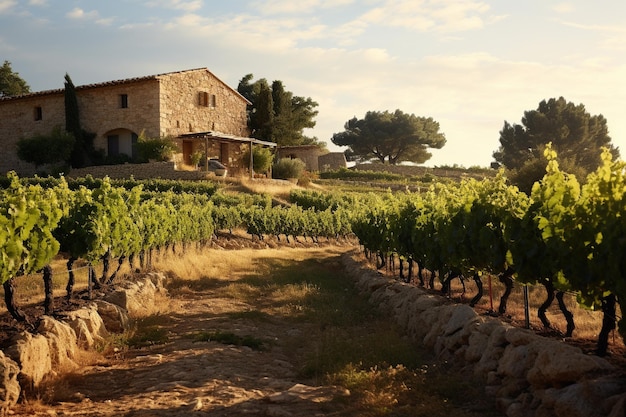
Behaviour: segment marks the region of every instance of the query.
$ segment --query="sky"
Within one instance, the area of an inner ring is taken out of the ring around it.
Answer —
[[[352,117],[363,118],[368,111],[399,111],[436,120],[448,141],[442,149],[433,151],[427,166],[489,166],[505,121],[520,124],[525,111],[536,110],[542,100],[561,97],[576,104],[583,104],[590,114],[605,116],[612,141],[626,156],[626,3],[622,0],[556,0],[181,0],[0,0],[0,62],[7,60],[34,91],[62,88],[65,73],[78,85],[205,67],[234,89],[246,74],[253,74],[254,79],[280,80],[294,95],[312,98],[319,105],[315,128],[303,132],[327,143],[330,151],[344,151],[329,141]]]

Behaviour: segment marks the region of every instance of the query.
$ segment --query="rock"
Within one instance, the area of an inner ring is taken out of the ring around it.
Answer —
[[[538,352],[534,365],[530,368],[527,374],[528,381],[532,384],[535,389],[542,388],[557,387],[557,388],[580,381],[586,376],[599,371],[604,372],[610,371],[615,368],[606,360],[595,356],[583,354],[580,349],[555,340],[539,340],[529,344],[529,348]]]
[[[507,328],[504,338],[507,342],[514,346],[528,345],[533,342],[541,339],[541,337],[537,335],[533,332],[527,329],[518,328],[514,327]]]
[[[439,356],[444,355],[449,356],[453,353],[457,356],[464,357],[469,343],[469,338],[473,330],[473,326],[478,320],[478,316],[474,309],[466,305],[459,305],[454,308],[450,317],[442,328],[443,334],[438,337],[435,346],[435,353]]]
[[[101,317],[107,331],[115,333],[122,333],[130,329],[130,322],[128,314],[126,310],[119,306],[106,301],[98,300],[95,303],[98,313]]]
[[[495,326],[491,325],[487,327],[491,332],[489,336],[482,355],[474,367],[474,372],[475,374],[484,378],[491,371],[496,371],[499,365],[499,361],[503,353],[507,343],[505,337],[506,327],[503,325]],[[482,325],[476,328],[477,330],[482,333],[481,329],[485,330]]]
[[[525,378],[527,372],[533,365],[537,356],[537,352],[531,349],[526,345],[519,345],[515,346],[511,344],[506,347],[498,364],[497,373],[504,377],[521,378]]]
[[[157,293],[157,289],[153,282],[149,279],[145,279],[137,282],[125,282],[118,287],[115,291],[107,295],[104,300],[112,304],[114,304],[126,310],[130,314],[138,313],[143,311],[150,310],[155,298],[155,294]]]
[[[79,342],[84,348],[89,349],[93,347],[96,343],[104,341],[108,334],[103,321],[97,311],[95,304],[91,304],[90,306],[73,311],[64,313],[69,325],[74,331]]]
[[[0,351],[0,415],[7,415],[8,409],[17,403],[21,392],[21,388],[17,378],[20,370],[18,364],[13,360],[5,355],[4,352]]]
[[[20,369],[18,377],[20,384],[23,388],[37,388],[43,379],[52,369],[52,361],[47,339],[42,335],[32,335],[31,333],[24,331],[15,336],[12,341],[12,345],[4,352],[19,365]]]
[[[553,406],[556,415],[567,417],[582,417],[605,416],[612,412],[609,406],[605,409],[601,406],[606,398],[623,393],[626,387],[624,381],[617,378],[608,378],[603,378],[588,380],[571,385],[555,392],[555,398]]]
[[[475,331],[470,334],[468,341],[468,347],[465,352],[465,361],[472,363],[474,363],[480,360],[484,353],[489,339],[488,335],[486,335],[478,331]]]
[[[423,340],[424,345],[430,347],[434,347],[438,337],[443,334],[444,328],[454,311],[455,305],[443,305],[426,311],[421,314],[420,317],[426,327],[430,327]]]
[[[66,323],[61,322],[49,316],[44,316],[39,325],[38,332],[47,338],[51,359],[53,365],[72,368],[76,366],[74,360],[76,352],[77,342],[76,332]]]

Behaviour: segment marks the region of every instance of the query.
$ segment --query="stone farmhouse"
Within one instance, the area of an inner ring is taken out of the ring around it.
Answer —
[[[276,144],[248,137],[246,107],[249,101],[205,68],[200,68],[80,86],[76,87],[81,126],[84,130],[97,134],[93,145],[109,156],[124,154],[132,157],[138,136],[143,132],[146,137],[174,137],[179,147],[179,152],[175,157],[175,166],[191,165],[193,153],[200,152],[211,158],[217,159],[229,168],[229,172],[234,173],[247,169],[246,161],[241,161],[241,155],[255,144],[274,148]],[[41,134],[48,134],[56,127],[65,128],[64,89],[59,89],[32,93],[14,97],[0,97],[0,140],[3,150],[0,160],[0,174],[13,170],[20,175],[33,175],[36,167],[19,159],[15,151],[18,139]]]

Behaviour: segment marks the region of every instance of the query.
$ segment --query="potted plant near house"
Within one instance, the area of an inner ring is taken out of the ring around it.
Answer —
[[[203,159],[204,153],[200,151],[196,151],[190,155],[191,165],[197,169],[201,168],[200,166],[199,168],[199,164]]]

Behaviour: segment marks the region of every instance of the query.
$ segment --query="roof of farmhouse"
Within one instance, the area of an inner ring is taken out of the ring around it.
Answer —
[[[195,68],[186,70],[176,71],[158,74],[135,77],[124,79],[108,81],[77,86],[74,88],[78,91],[97,88],[129,84],[152,80],[157,80],[162,77],[189,72],[202,71],[206,71],[218,80],[225,86],[248,103],[251,104],[248,100],[235,89],[230,86],[206,68]],[[64,94],[64,88],[47,90],[15,96],[0,96],[0,101],[8,101],[47,95]]]

